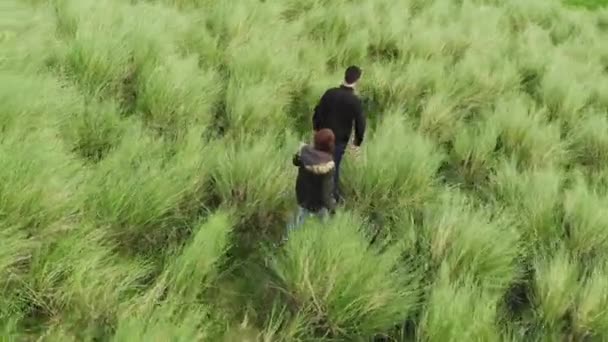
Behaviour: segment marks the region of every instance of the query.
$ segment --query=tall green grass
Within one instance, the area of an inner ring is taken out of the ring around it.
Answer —
[[[400,265],[407,261],[402,256],[403,251],[398,244],[382,253],[368,246],[368,242],[362,234],[358,217],[351,214],[341,214],[325,225],[317,224],[309,224],[294,233],[273,265],[280,281],[279,286],[289,293],[295,309],[306,313],[312,327],[320,330],[326,337],[353,336],[371,336],[375,333],[380,333],[405,320],[417,305],[419,296],[419,274],[414,265]]]
[[[525,237],[525,240],[529,247],[538,248],[551,248],[565,238],[565,231],[560,221],[562,217],[561,208],[561,197],[564,180],[563,172],[558,169],[548,168],[525,171],[518,171],[516,162],[513,158],[501,162],[495,173],[491,178],[489,187],[493,194],[494,202],[500,203],[513,212],[518,222],[517,225]]]
[[[184,209],[186,214],[196,207],[204,207],[205,189],[211,176],[211,166],[203,159],[207,149],[199,132],[193,129],[185,141],[174,145],[164,143],[164,138],[156,138],[136,124],[125,135],[120,145],[110,154],[90,173],[86,187],[86,198],[83,203],[85,214],[100,225],[109,228],[121,243],[147,249],[147,240],[152,250],[166,239],[177,239],[188,231],[190,217],[184,217]]]
[[[75,158],[68,155],[61,141],[52,138],[58,133],[48,130],[31,133],[21,130],[15,130],[9,134],[5,135],[0,143],[0,154],[3,166],[0,172],[0,222],[9,226],[16,227],[32,233],[48,228],[63,221],[69,221],[71,216],[77,212],[82,198],[78,188],[81,178],[78,170],[83,166]]]
[[[481,289],[498,293],[506,290],[514,281],[518,280],[518,262],[521,255],[523,245],[513,220],[505,214],[491,211],[486,208],[475,208],[466,197],[459,194],[451,194],[447,191],[436,205],[428,207],[424,214],[425,244],[424,249],[430,251],[430,261],[436,268],[443,267],[448,273],[449,279],[458,280],[464,277],[469,277],[468,281],[475,281]]]
[[[588,259],[599,258],[597,261],[605,260],[605,247],[608,237],[604,228],[606,225],[605,211],[598,208],[606,200],[605,195],[598,193],[590,188],[584,181],[579,178],[572,188],[565,195],[564,209],[565,213],[564,218],[564,222],[568,226],[569,237],[568,241],[572,251],[582,258]]]
[[[0,341],[107,341],[261,341],[360,340],[378,338],[395,341],[606,340],[608,336],[606,266],[607,125],[608,95],[608,9],[550,0],[377,1],[307,1],[112,0],[7,0],[0,2],[0,297]],[[297,208],[294,191],[297,170],[290,162],[300,143],[311,141],[311,114],[324,89],[340,84],[344,68],[353,63],[364,68],[359,88],[369,125],[360,155],[346,153],[341,176],[347,202],[325,224],[311,220],[281,243],[287,222]]]
[[[119,341],[142,340],[202,340],[213,339],[217,334],[218,324],[221,328],[221,313],[213,311],[212,301],[206,301],[201,297],[214,285],[221,272],[221,266],[226,252],[231,244],[234,221],[231,212],[219,211],[211,214],[211,216],[197,225],[190,241],[166,263],[165,269],[150,289],[133,300],[120,315],[120,319],[113,340]]]
[[[206,157],[206,165],[213,165],[211,176],[215,192],[221,202],[230,205],[236,206],[245,217],[255,214],[266,215],[278,213],[293,206],[293,190],[295,186],[294,179],[297,170],[291,163],[291,158],[297,151],[297,142],[291,137],[282,138],[279,134],[268,133],[252,139],[240,139],[235,142],[225,139],[216,141]]]
[[[359,159],[355,159],[347,153],[345,157],[345,176],[348,180],[348,188],[359,205],[385,215],[397,214],[404,209],[414,210],[419,209],[436,194],[437,179],[436,175],[444,157],[433,141],[416,132],[408,121],[398,112],[389,112],[384,114],[376,130],[368,136]]]
[[[604,309],[602,309],[608,299],[606,288],[606,278],[605,267],[600,263],[585,280],[580,291],[578,292],[576,309],[574,311],[574,323],[575,329],[580,336],[588,337],[591,336],[593,337],[604,336],[607,328],[608,318]]]
[[[568,317],[570,310],[574,307],[579,285],[578,280],[580,267],[563,246],[556,246],[555,252],[550,254],[539,256],[535,261],[534,293],[534,301],[536,308],[536,313],[542,323],[555,330],[563,329],[568,322]]]
[[[498,296],[490,294],[482,288],[477,286],[470,279],[450,280],[449,272],[446,267],[442,267],[439,277],[434,285],[419,327],[419,340],[430,341],[454,341],[464,338],[472,340],[500,340],[497,317]]]

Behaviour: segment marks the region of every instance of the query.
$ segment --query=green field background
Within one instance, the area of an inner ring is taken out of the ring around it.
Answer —
[[[491,0],[0,0],[0,341],[596,341],[608,341],[608,11],[601,1]],[[310,141],[312,109],[325,89],[340,84],[344,68],[354,63],[364,70],[359,89],[369,124],[360,156],[346,154],[342,179],[347,201],[325,225],[312,220],[282,243],[285,227],[295,212],[295,169],[290,162],[300,143]]]
[[[589,9],[599,9],[604,7],[608,5],[608,1],[604,0],[570,0],[566,1],[566,4],[577,6],[580,6]]]

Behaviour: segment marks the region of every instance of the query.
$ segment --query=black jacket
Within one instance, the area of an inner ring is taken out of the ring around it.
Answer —
[[[313,118],[313,129],[316,131],[320,129],[327,128],[331,129],[336,137],[336,143],[348,144],[354,122],[355,128],[355,135],[354,144],[359,147],[363,142],[366,126],[366,120],[363,111],[363,107],[361,102],[354,92],[354,89],[341,85],[341,86],[332,88],[326,91],[315,108]]]
[[[298,205],[311,211],[316,212],[324,208],[333,213],[335,209],[336,205],[333,195],[333,178],[335,167],[332,155],[315,149],[309,145],[305,145],[300,150],[293,158],[293,164],[299,168],[296,184],[296,194]]]

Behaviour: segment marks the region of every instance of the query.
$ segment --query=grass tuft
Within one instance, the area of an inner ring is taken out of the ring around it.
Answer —
[[[437,180],[435,176],[444,157],[435,144],[429,139],[416,132],[399,113],[386,114],[375,131],[369,135],[363,148],[361,158],[357,160],[347,154],[345,158],[345,166],[344,173],[348,180],[348,190],[360,206],[382,211],[387,214],[405,209],[415,210],[420,209],[429,200],[433,198],[436,192]],[[403,148],[395,148],[395,146],[403,146]]]
[[[520,241],[520,234],[509,217],[502,213],[492,212],[486,208],[475,208],[467,198],[457,193],[452,194],[446,193],[437,205],[428,206],[424,216],[425,241],[431,253],[431,263],[437,268],[441,267],[449,272],[450,280],[457,281],[464,277],[468,277],[468,281],[475,281],[478,286],[485,291],[496,291],[491,293],[500,293],[508,288],[512,282],[518,279],[518,264],[522,251],[522,245]]]
[[[279,286],[289,293],[296,310],[308,313],[309,319],[308,323],[320,334],[327,337],[352,336],[371,336],[404,322],[418,303],[419,293],[418,272],[402,264],[399,249],[390,249],[385,252],[379,252],[368,246],[368,242],[363,236],[356,216],[344,212],[325,225],[310,223],[300,230],[291,235],[281,254],[275,258],[272,266],[281,282]]]
[[[462,338],[470,340],[500,340],[497,328],[497,310],[498,298],[494,295],[490,294],[467,279],[455,281],[450,281],[448,266],[443,266],[438,279],[432,288],[426,309],[422,317],[419,332],[420,339],[431,341],[456,341]]]
[[[568,316],[575,305],[576,295],[579,289],[578,276],[579,278],[579,267],[574,259],[573,260],[568,251],[562,246],[556,246],[555,252],[551,255],[544,256],[539,256],[535,261],[534,297],[538,315],[544,324],[548,325],[553,330],[557,330],[564,329],[568,323]]]

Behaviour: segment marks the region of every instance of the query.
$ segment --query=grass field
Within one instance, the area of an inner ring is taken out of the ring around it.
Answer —
[[[0,341],[433,341],[608,341],[608,43],[608,9],[583,1],[588,8],[563,4],[555,0],[248,0],[230,1],[194,0],[1,0],[0,7]],[[348,202],[327,225],[310,222],[284,245],[276,246],[295,207],[293,154],[301,141],[309,141],[312,110],[323,90],[339,83],[345,66],[357,63],[365,70],[359,91],[369,119],[369,129],[359,161],[347,155],[343,179]]]

